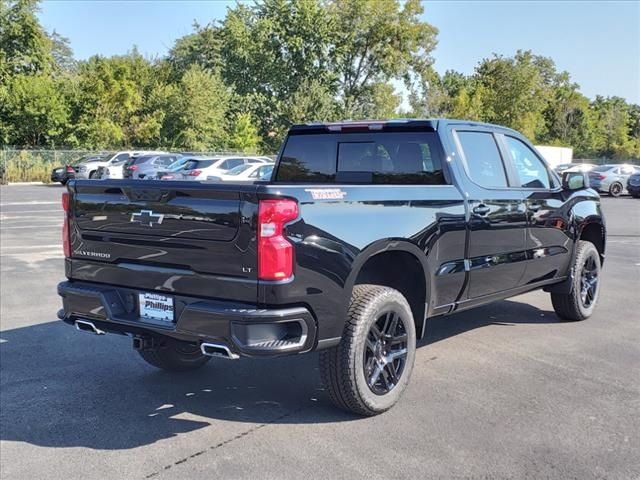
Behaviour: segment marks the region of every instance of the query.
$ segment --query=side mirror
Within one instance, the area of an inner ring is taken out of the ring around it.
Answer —
[[[587,172],[577,172],[563,172],[562,177],[562,188],[565,190],[572,191],[585,189],[590,187],[589,177]]]

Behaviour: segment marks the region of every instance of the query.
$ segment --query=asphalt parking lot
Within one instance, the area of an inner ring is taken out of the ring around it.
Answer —
[[[582,323],[558,323],[547,294],[538,291],[486,307],[428,322],[428,337],[420,343],[411,384],[400,403],[392,411],[374,418],[362,419],[334,410],[320,384],[314,355],[267,360],[213,361],[198,372],[176,375],[157,371],[140,359],[127,338],[113,335],[98,337],[78,332],[55,318],[59,304],[55,286],[63,277],[63,258],[60,242],[60,186],[1,186],[0,475],[3,479],[209,478],[577,478],[639,479],[640,471],[640,200],[603,198],[609,236],[600,303],[593,317]]]

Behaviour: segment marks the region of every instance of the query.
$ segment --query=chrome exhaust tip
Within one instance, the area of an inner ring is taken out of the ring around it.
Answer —
[[[223,358],[233,360],[238,359],[239,355],[232,353],[226,345],[210,343],[201,343],[200,347],[202,354],[207,356]]]
[[[98,328],[91,322],[84,320],[75,320],[75,326],[78,331],[81,331],[91,333],[98,335],[102,335],[106,334],[106,332]]]

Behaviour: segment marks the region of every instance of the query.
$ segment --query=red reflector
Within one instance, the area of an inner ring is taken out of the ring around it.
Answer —
[[[64,218],[62,235],[62,239],[64,256],[68,258],[71,256],[70,231],[69,233],[70,226],[69,223],[70,197],[69,192],[62,192],[62,205],[64,213]]]
[[[70,242],[69,225],[69,221],[68,216],[65,215],[63,226],[62,238],[63,244],[63,248],[64,256],[68,258],[71,257],[71,247]]]
[[[65,213],[69,211],[69,208],[70,196],[68,192],[64,192],[63,191],[61,201],[62,199],[62,206],[63,210]]]
[[[263,200],[259,203],[258,226],[258,278],[262,280],[284,280],[290,278],[293,274],[293,246],[283,234],[285,224],[296,219],[298,215],[298,205],[294,200],[283,199],[279,200]]]

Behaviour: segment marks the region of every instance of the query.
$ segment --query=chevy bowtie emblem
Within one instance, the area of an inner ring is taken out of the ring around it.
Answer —
[[[133,213],[131,217],[130,222],[138,222],[143,225],[151,227],[155,224],[161,224],[165,215],[154,213],[150,210],[142,210],[139,212]]]

